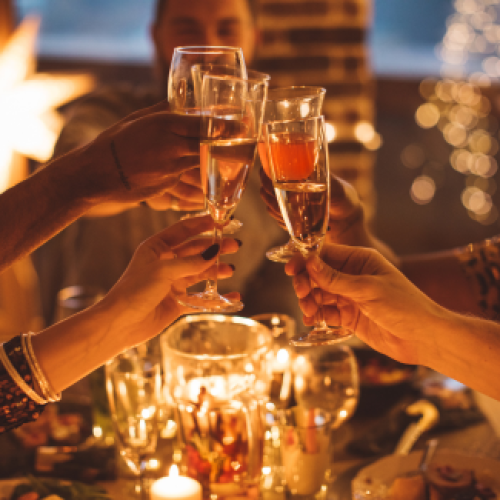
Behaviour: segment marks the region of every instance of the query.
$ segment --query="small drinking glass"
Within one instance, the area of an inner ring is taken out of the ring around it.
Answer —
[[[275,121],[292,120],[303,118],[321,116],[324,97],[327,90],[321,87],[309,86],[293,86],[270,89],[269,88],[264,117],[264,123]],[[287,263],[298,250],[291,238],[285,245],[272,248],[266,252],[266,257],[273,262]],[[271,178],[268,165],[267,155],[267,151],[262,137],[258,147],[261,164],[267,176]]]
[[[271,177],[282,215],[288,231],[299,251],[306,257],[320,252],[328,228],[330,197],[330,177],[328,153],[324,116],[297,120],[275,121],[264,125]],[[341,327],[329,327],[323,317],[322,292],[312,283],[314,297],[318,306],[315,328],[306,333],[295,336],[291,341],[292,345],[305,346],[332,344],[346,339],[354,333]]]
[[[286,314],[269,313],[252,316],[251,318],[267,327],[271,332],[273,336],[273,356],[269,363],[270,365],[271,380],[269,398],[267,409],[271,414],[275,414],[275,410],[285,408],[289,405],[292,395],[292,368],[294,352],[289,343],[291,338],[293,338],[296,332],[295,320]]]
[[[331,415],[321,409],[297,407],[280,412],[279,419],[281,451],[284,475],[287,493],[286,498],[306,499],[325,498],[330,467],[332,459]]]
[[[136,350],[132,349],[116,357],[106,364],[106,386],[113,425],[120,453],[138,480],[135,489],[143,499],[147,498],[144,482],[144,473],[147,463],[147,456],[155,451],[157,443],[157,406],[161,396],[161,385],[160,364],[156,361],[139,356]]]
[[[202,93],[202,136],[200,152],[201,162],[201,177],[210,215],[215,223],[213,243],[221,244],[223,227],[228,223],[240,200],[255,160],[257,143],[261,130],[264,107],[267,93],[267,80],[247,80],[226,76],[204,75]],[[186,293],[176,297],[181,304],[208,312],[235,312],[243,309],[243,303],[238,300],[230,299],[219,294],[217,290],[217,270],[213,279],[207,280],[205,291],[198,293]],[[217,257],[217,269],[219,261]]]
[[[294,394],[298,405],[304,408],[321,408],[332,415],[332,428],[337,428],[354,414],[359,398],[359,376],[356,358],[351,348],[345,345],[331,345],[311,348],[296,348],[296,356],[293,365]]]

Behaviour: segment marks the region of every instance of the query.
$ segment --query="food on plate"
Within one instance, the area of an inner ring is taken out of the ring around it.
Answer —
[[[419,500],[426,499],[426,484],[423,475],[416,475],[409,477],[401,477],[395,479],[389,490],[388,497],[391,500]]]
[[[361,384],[377,386],[392,385],[409,381],[413,378],[416,368],[415,366],[402,364],[388,357],[370,349],[356,349],[355,352],[359,367],[360,380]]]
[[[29,476],[15,487],[8,500],[105,500],[110,500],[110,497],[103,488],[94,485],[90,485],[75,481],[69,481],[46,478],[38,478]]]
[[[497,494],[493,489],[479,481],[475,472],[471,469],[465,469],[438,464],[430,466],[425,475],[421,474],[417,474],[409,476],[404,476],[396,478],[389,489],[387,496],[388,500],[493,500],[499,498]]]

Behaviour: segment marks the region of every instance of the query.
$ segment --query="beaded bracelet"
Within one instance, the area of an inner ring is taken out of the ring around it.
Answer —
[[[27,422],[36,420],[44,410],[46,404],[38,404],[35,399],[42,400],[43,398],[35,392],[35,397],[33,400],[20,386],[26,384],[29,390],[33,391],[34,387],[33,373],[32,373],[21,345],[21,336],[17,336],[0,346],[0,350],[2,358],[2,362],[0,362],[0,433],[7,431]],[[20,384],[20,380],[25,384]]]
[[[30,397],[34,401],[38,404],[45,404],[49,402],[49,401],[43,398],[32,389],[28,385],[25,381],[16,370],[10,361],[6,353],[2,344],[0,347],[0,361],[12,379],[26,395]]]

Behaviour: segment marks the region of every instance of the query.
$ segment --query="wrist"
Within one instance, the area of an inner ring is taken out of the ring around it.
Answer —
[[[99,157],[93,150],[87,146],[83,146],[55,159],[40,172],[49,176],[50,183],[53,187],[54,194],[60,199],[63,200],[72,207],[83,213],[100,203],[106,199],[106,189],[101,182],[99,172]]]

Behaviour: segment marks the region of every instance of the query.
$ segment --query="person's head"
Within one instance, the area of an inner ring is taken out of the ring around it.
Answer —
[[[151,29],[151,33],[155,48],[157,63],[163,80],[167,76],[174,48],[178,46],[197,46],[208,45],[241,47],[248,67],[253,59],[258,37],[256,18],[256,6],[257,0],[157,0],[155,16]]]

